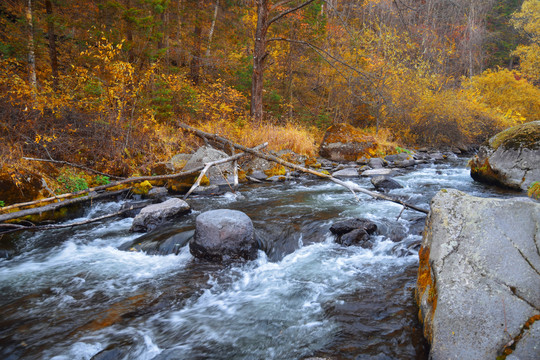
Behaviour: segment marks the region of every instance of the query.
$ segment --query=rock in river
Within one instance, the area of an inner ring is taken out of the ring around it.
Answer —
[[[388,176],[376,176],[371,178],[371,182],[375,187],[378,190],[387,191],[392,189],[396,189],[403,188],[403,186],[398,182],[392,178]]]
[[[530,185],[536,181],[540,181],[540,121],[533,121],[506,130],[496,135],[489,140],[487,145],[481,147],[475,157],[470,161],[471,171],[471,175],[475,180],[483,182],[516,189],[527,190]]]
[[[138,215],[134,218],[132,226],[130,230],[133,232],[140,232],[151,231],[166,221],[189,212],[190,208],[186,202],[177,198],[172,198],[161,203],[147,206],[142,209]]]
[[[377,225],[369,220],[361,219],[350,219],[335,223],[330,227],[330,231],[337,236],[336,242],[345,246],[358,245],[365,248],[369,248],[373,245],[370,239],[370,235],[374,233],[377,229]]]
[[[217,262],[238,259],[243,259],[252,260],[256,258],[258,249],[257,242],[254,235],[254,228],[251,219],[244,213],[236,210],[220,209],[205,212],[196,217],[196,228],[194,237],[190,242],[190,252],[196,257]]]
[[[513,350],[505,347],[512,341],[520,359],[540,359],[540,333],[538,329],[540,315],[540,204],[527,198],[499,199],[473,197],[456,190],[441,190],[432,200],[419,255],[420,260],[416,292],[416,296],[420,309],[419,315],[424,327],[424,335],[431,344],[430,359],[436,360],[457,359],[495,359],[506,350],[506,355]]]

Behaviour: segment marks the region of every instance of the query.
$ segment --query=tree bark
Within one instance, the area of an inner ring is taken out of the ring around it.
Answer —
[[[194,85],[198,85],[200,81],[201,55],[201,48],[202,26],[202,9],[201,0],[197,0],[196,2],[195,17],[193,35],[193,42],[190,66],[190,78]]]
[[[253,63],[253,67],[250,109],[250,114],[253,119],[258,122],[263,121],[263,108],[264,74],[265,66],[268,54],[266,50],[268,41],[267,39],[268,29],[274,22],[278,21],[289,14],[299,10],[317,0],[309,0],[305,1],[299,5],[284,11],[275,16],[270,19],[271,8],[268,0],[256,0],[257,10],[257,23],[254,42]],[[280,3],[274,4],[274,8],[278,5],[285,5],[289,1],[285,1]]]
[[[269,25],[269,5],[268,0],[257,0],[257,24],[254,42],[253,65],[252,83],[251,94],[250,114],[254,120],[260,122],[263,118],[263,96],[264,66],[267,58],[266,47],[266,38]]]
[[[26,15],[27,22],[28,26],[28,57],[29,79],[29,83],[32,89],[34,98],[36,97],[37,93],[37,86],[36,65],[35,52],[34,29],[33,23],[32,4],[32,0],[28,0],[27,4]]]
[[[46,11],[47,15],[47,28],[49,48],[49,53],[52,79],[53,83],[53,89],[56,90],[58,89],[58,84],[59,80],[58,75],[58,61],[56,43],[56,38],[54,26],[54,18],[52,4],[51,0],[45,0]]]
[[[216,0],[212,23],[209,31],[208,40],[208,45],[206,51],[205,57],[209,59],[211,52],[211,47],[213,35],[215,27],[217,20],[218,11],[219,7],[219,0]]]

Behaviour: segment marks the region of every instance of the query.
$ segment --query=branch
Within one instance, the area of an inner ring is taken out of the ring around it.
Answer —
[[[0,208],[0,214],[12,209],[21,208],[38,204],[72,197],[86,194],[125,184],[142,182],[148,180],[148,181],[161,180],[167,180],[194,174],[202,170],[205,167],[201,166],[188,171],[167,175],[134,177],[113,182],[108,184],[90,188],[79,191],[78,192],[68,193],[56,196],[23,203],[15,204]]]
[[[231,144],[238,149],[264,159],[281,164],[289,168],[297,170],[324,178],[328,179],[348,189],[352,192],[358,191],[374,198],[385,200],[400,204],[404,206],[423,213],[428,214],[427,210],[421,208],[398,199],[376,192],[370,191],[352,183],[346,183],[330,175],[326,174],[291,163],[275,156],[263,153],[253,149],[248,148],[239,144],[233,143],[229,140],[215,134],[211,134],[204,132],[182,123],[178,123],[179,127],[195,134],[200,137],[210,138],[217,141]]]
[[[184,198],[185,199],[199,186],[202,179],[211,166],[222,164],[227,162],[234,161],[248,154],[243,152],[229,157],[212,162],[205,163],[204,169],[201,172],[199,176],[193,185],[185,195]],[[257,150],[266,147],[269,143],[264,143],[253,148],[253,150]]]
[[[268,26],[277,21],[283,17],[304,7],[317,0],[309,0],[299,5],[294,8],[292,8],[283,12],[279,14],[273,18],[268,22]]]
[[[61,161],[52,159],[39,159],[33,158],[23,157],[24,160],[33,161],[46,162],[50,162],[59,164],[66,165],[77,168],[94,173],[101,175],[106,176],[112,179],[119,179],[117,180],[126,179],[123,177],[119,177],[101,172],[81,165],[70,163],[65,161]]]
[[[131,189],[123,189],[118,191],[110,192],[106,192],[98,194],[93,192],[87,196],[80,197],[46,205],[44,206],[28,209],[0,215],[0,222],[3,222],[31,215],[39,214],[50,211],[53,211],[66,206],[88,201],[89,200],[96,200],[101,198],[114,196],[130,190]]]
[[[11,233],[21,231],[36,231],[56,229],[67,228],[83,225],[118,216],[124,213],[147,206],[147,204],[143,204],[141,205],[131,206],[115,213],[106,215],[99,217],[77,222],[55,225],[26,226],[17,224],[0,224],[0,234],[2,235],[7,233]],[[1,229],[4,228],[12,228],[7,230],[3,231]]]

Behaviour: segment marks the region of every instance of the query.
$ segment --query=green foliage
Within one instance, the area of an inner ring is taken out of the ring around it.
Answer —
[[[412,152],[410,150],[396,146],[395,149],[397,153],[401,153],[405,152],[405,153],[413,155],[412,154]]]
[[[79,175],[74,173],[70,170],[64,170],[57,178],[58,183],[62,186],[60,189],[57,189],[57,193],[70,192],[75,192],[89,188],[87,181]]]
[[[98,185],[106,185],[110,183],[110,179],[108,176],[100,175],[99,175],[94,178],[94,183],[96,183]]]
[[[1,200],[0,201],[0,207],[4,207],[5,206],[5,202]]]
[[[531,184],[528,190],[528,196],[534,199],[539,200],[540,200],[540,182],[536,181]]]

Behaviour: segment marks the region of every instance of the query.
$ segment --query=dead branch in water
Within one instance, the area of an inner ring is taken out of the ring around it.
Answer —
[[[399,199],[395,198],[376,192],[365,189],[353,183],[346,183],[330,175],[300,166],[286,161],[278,157],[260,152],[232,142],[229,140],[215,134],[207,133],[182,123],[178,123],[179,127],[195,134],[204,139],[211,139],[225,144],[229,144],[242,151],[252,154],[256,156],[282,165],[292,169],[315,175],[319,177],[328,179],[350,190],[356,198],[356,192],[361,192],[374,198],[393,202],[422,213],[428,214],[428,210],[416,206],[405,202]]]
[[[64,224],[52,225],[29,225],[29,226],[17,224],[0,224],[0,235],[22,231],[38,231],[56,229],[69,228],[73,227],[92,223],[114,217],[121,215],[127,212],[145,207],[147,204],[130,207],[114,213],[86,220]],[[8,230],[1,230],[6,229]]]

